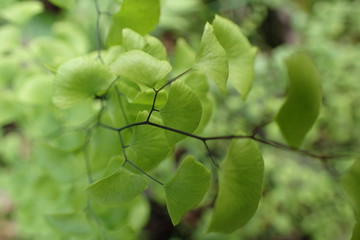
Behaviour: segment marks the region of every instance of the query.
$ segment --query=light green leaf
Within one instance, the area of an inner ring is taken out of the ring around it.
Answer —
[[[154,29],[157,24],[159,20],[160,12],[160,0],[125,0],[122,2],[121,9],[117,13],[112,16],[112,21],[111,23],[107,41],[108,45],[117,45],[121,44],[122,36],[122,28],[129,28],[143,35],[147,34]]]
[[[123,78],[124,79],[120,79],[117,83],[117,86],[121,94],[125,96],[128,100],[132,101],[136,96],[136,95],[140,93],[141,90],[139,86],[136,82],[133,82]]]
[[[173,69],[174,75],[182,74],[181,73],[191,68],[193,65],[195,61],[196,55],[195,51],[190,47],[184,39],[181,38],[177,40],[176,45],[174,50],[173,61],[172,60],[174,71]]]
[[[25,23],[30,19],[37,14],[41,13],[43,10],[43,4],[39,1],[25,1],[23,2],[17,2],[12,4],[8,7],[0,11],[0,16],[8,21],[12,23],[18,24],[20,25]]]
[[[251,140],[232,140],[229,150],[225,159],[220,165],[219,178],[219,190],[214,209],[209,230],[212,232],[231,233],[238,229],[248,222],[252,217],[257,209],[260,198],[261,197],[262,189],[264,166],[263,160],[260,152],[255,142]]]
[[[88,147],[89,154],[91,161],[92,168],[94,175],[97,174],[102,177],[110,160],[114,157],[122,154],[122,149],[119,145],[120,143],[118,133],[114,131],[111,131],[107,129],[99,127],[95,129],[91,136],[90,141]]]
[[[19,28],[13,25],[7,24],[9,25],[2,25],[0,28],[0,39],[2,39],[2,41],[0,47],[0,53],[5,53],[13,50],[14,49],[18,48],[21,43],[21,33]],[[6,61],[8,61],[9,60],[7,59],[11,57],[7,57]]]
[[[50,226],[52,227],[63,234],[72,235],[86,235],[91,233],[92,232],[90,226],[87,221],[85,215],[81,213],[70,213],[68,214],[54,214],[48,215],[47,214],[46,219]]]
[[[85,136],[84,132],[80,131],[66,131],[62,132],[53,139],[50,143],[54,148],[67,152],[73,152],[82,148],[85,141]]]
[[[133,50],[120,55],[119,57],[111,66],[112,71],[117,74],[127,79],[144,85],[150,87],[154,87],[158,84],[162,82],[172,69],[170,65],[167,61],[159,60],[152,56],[142,51],[137,50]]]
[[[146,42],[144,49],[143,50],[147,53],[160,60],[166,60],[167,58],[167,53],[165,48],[161,41],[158,38],[148,35],[144,37]]]
[[[286,101],[280,110],[276,118],[278,124],[282,133],[289,145],[296,148],[300,147],[305,136],[316,120],[319,114],[321,103],[322,93],[321,95],[320,79],[315,67],[307,55],[301,51],[292,55],[286,62],[289,80],[289,92]]]
[[[247,39],[242,33],[239,27],[235,24],[229,20],[224,18],[217,15],[213,22],[214,32],[218,40],[222,46],[225,50],[229,59],[229,81],[241,95],[244,101],[245,100],[251,88],[254,77],[254,67],[255,59],[257,52],[257,48],[252,46]]]
[[[151,108],[155,95],[155,91],[152,89],[147,89],[138,93],[134,98],[132,102],[133,103],[150,106],[149,107]],[[158,109],[161,107],[163,107],[166,102],[167,98],[167,94],[165,91],[161,91],[159,92],[158,92],[155,105],[155,108]]]
[[[43,170],[45,172],[54,179],[59,182],[63,182],[67,183],[72,182],[76,180],[81,179],[86,176],[85,170],[80,166],[82,166],[83,156],[77,155],[75,153],[71,154],[69,153],[54,147],[46,143],[36,144],[33,149],[34,153],[34,157],[38,166],[40,166]]]
[[[182,216],[188,211],[197,206],[203,198],[209,187],[210,183],[210,171],[204,167],[201,163],[195,161],[193,157],[186,157],[182,162],[176,172],[172,179],[167,183],[164,186],[166,197],[166,202],[169,214],[174,225],[178,224],[181,220]]]
[[[24,104],[47,105],[51,104],[53,83],[53,79],[50,77],[46,75],[42,76],[43,75],[36,75],[28,78],[26,82],[22,85],[18,92],[18,96],[19,100],[23,102]]]
[[[202,112],[202,107],[199,99],[195,93],[184,83],[180,81],[172,83],[171,85],[166,105],[160,110],[160,114],[163,119],[164,124],[169,127],[177,129],[185,132],[190,133],[194,132],[198,126],[201,118]],[[174,144],[179,141],[186,137],[185,136],[177,133],[171,132],[166,132],[170,144]]]
[[[142,176],[135,174],[124,168],[122,168],[115,173],[92,184],[85,189],[90,198],[99,203],[105,205],[111,206],[115,206],[133,199],[145,189],[147,185],[147,181]]]
[[[68,43],[69,48],[77,55],[82,55],[88,52],[90,45],[90,43],[83,29],[78,25],[73,22],[67,21],[68,22],[63,21],[61,22],[56,22],[53,26],[53,30],[56,35],[57,38],[62,40],[67,43]]]
[[[60,64],[62,64],[66,61],[76,57],[76,53],[68,43],[62,40],[56,38],[44,37],[39,37],[34,40],[30,45],[31,50],[36,54],[43,65],[48,68],[52,71],[54,71],[58,68]]]
[[[199,72],[191,72],[184,78],[184,83],[185,81],[186,85],[190,87],[192,91],[194,91],[199,97],[200,98],[206,98],[207,94],[209,91],[209,85],[205,75]]]
[[[131,29],[126,28],[122,30],[122,44],[127,51],[133,50],[138,49],[136,50],[141,50],[144,48],[145,44],[145,39],[143,36],[136,32]]]
[[[0,90],[0,125],[6,124],[11,122],[15,120],[18,116],[20,112],[20,111],[17,100],[11,91],[6,91],[2,90],[1,92]]]
[[[136,126],[128,148],[126,148],[126,152],[130,154],[129,160],[140,168],[145,171],[152,169],[158,165],[168,154],[170,149],[164,130],[156,127],[145,125],[140,126]],[[138,116],[136,122],[145,121],[147,117],[147,112],[141,112]]]
[[[66,108],[90,99],[97,95],[104,93],[114,79],[113,75],[109,71],[109,69],[98,61],[84,58],[76,58],[68,61],[59,67],[56,77],[54,87],[54,103],[59,107]]]
[[[200,48],[196,56],[195,64],[193,68],[198,70],[204,73],[207,77],[211,79],[215,82],[222,93],[225,94],[227,90],[226,89],[226,85],[229,73],[228,64],[228,58],[226,52],[217,39],[214,33],[213,27],[208,23],[205,26],[204,32],[201,39]]]

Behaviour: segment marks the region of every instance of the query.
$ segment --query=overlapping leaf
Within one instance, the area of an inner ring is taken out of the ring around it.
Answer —
[[[210,174],[209,170],[205,168],[202,164],[196,161],[191,157],[186,157],[183,161],[176,172],[173,178],[169,182],[164,185],[164,189],[166,194],[166,201],[169,214],[174,225],[178,224],[185,213],[191,209],[197,206],[203,198],[209,187],[210,183]]]
[[[287,59],[286,64],[289,80],[289,88],[288,96],[285,103],[281,108],[276,118],[278,124],[283,135],[291,147],[300,147],[304,138],[316,120],[319,114],[321,103],[321,99],[322,97],[319,77],[315,67],[307,55],[302,52],[294,53],[290,58]]]
[[[358,240],[360,236],[360,224],[359,226],[360,218],[360,192],[359,188],[360,182],[360,160],[358,159],[357,159],[350,168],[342,177],[341,181],[344,188],[351,200],[353,205],[356,212],[356,216],[357,223],[354,228],[353,233],[352,240]]]
[[[160,60],[166,60],[167,56],[167,53],[165,48],[161,41],[158,38],[148,35],[146,36],[145,37],[145,46],[143,50],[147,53],[151,55]]]
[[[130,29],[126,28],[122,30],[122,46],[128,51],[138,49],[136,50],[141,50],[144,48],[145,44],[145,39],[143,36],[136,32]]]
[[[225,50],[227,54],[229,62],[229,81],[241,95],[244,100],[245,100],[251,88],[254,77],[254,64],[257,51],[257,48],[252,46],[247,39],[242,33],[239,27],[235,24],[229,20],[219,16],[216,16],[213,22],[213,26],[216,37],[222,46]]]
[[[214,232],[231,233],[238,229],[248,222],[257,210],[262,191],[262,187],[264,166],[263,160],[260,152],[255,142],[251,140],[238,140],[233,139],[225,160],[220,164],[219,179],[219,190],[214,209],[209,230],[209,231]]]
[[[122,38],[122,28],[129,28],[143,35],[147,34],[154,29],[159,20],[160,12],[160,0],[124,0],[121,5],[120,11],[113,15],[107,41],[108,45],[116,45],[121,44]]]
[[[204,32],[201,39],[200,48],[196,56],[195,64],[193,68],[198,70],[206,74],[208,78],[213,80],[216,84],[222,93],[226,94],[226,86],[229,73],[228,64],[228,58],[226,52],[217,39],[214,33],[213,27],[208,23],[205,26]]]
[[[177,40],[176,45],[174,50],[173,61],[173,71],[175,75],[180,74],[185,71],[189,69],[193,66],[196,56],[195,52],[187,43],[184,39],[181,38]]]
[[[0,10],[0,16],[10,22],[17,24],[23,24],[27,22],[30,18],[39,13],[43,11],[43,6],[41,2],[37,1],[25,1],[21,2],[17,2],[12,4],[8,7]]]
[[[67,214],[56,214],[48,215],[47,214],[46,219],[50,226],[52,227],[63,234],[74,236],[75,235],[76,236],[80,235],[81,236],[91,234],[92,231],[90,226],[86,219],[85,215],[82,213],[69,213]]]
[[[131,172],[125,168],[121,168],[121,169],[112,175],[95,182],[89,186],[86,190],[90,198],[101,204],[111,206],[115,206],[133,199],[145,189],[147,185],[147,181],[145,180],[143,176],[138,175]]]
[[[102,94],[110,85],[114,78],[107,67],[98,61],[85,58],[76,58],[68,61],[59,67],[56,77],[54,87],[54,102],[57,106],[65,108],[72,106],[92,98],[98,94]]]
[[[171,70],[170,64],[166,61],[158,59],[142,51],[138,50],[133,50],[120,55],[119,57],[111,66],[112,71],[120,76],[130,80],[144,85],[150,87],[154,87],[162,81],[167,75]]]
[[[135,126],[133,134],[129,146],[126,150],[130,157],[131,162],[132,162],[140,168],[145,171],[152,169],[158,165],[168,154],[170,149],[164,130],[156,127],[145,125],[140,126]],[[141,112],[138,116],[136,121],[138,122],[146,120],[147,112]]]
[[[185,84],[181,81],[172,83],[166,104],[160,111],[164,124],[169,127],[189,133],[191,133],[195,131],[200,121],[202,113],[202,109],[200,101],[196,94]],[[167,136],[169,140],[170,144],[174,144],[184,138],[185,136],[177,133],[171,132],[166,132]]]

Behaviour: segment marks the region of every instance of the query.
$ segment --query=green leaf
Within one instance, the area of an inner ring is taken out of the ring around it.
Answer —
[[[207,77],[211,79],[215,82],[222,93],[225,94],[227,90],[226,89],[226,85],[229,73],[228,64],[228,58],[226,52],[217,39],[214,33],[213,27],[208,23],[205,26],[204,32],[201,41],[199,50],[196,57],[194,68],[204,73]]]
[[[252,217],[257,209],[260,198],[261,197],[262,189],[264,166],[263,160],[260,152],[255,142],[251,140],[238,140],[232,140],[229,150],[225,159],[220,165],[219,178],[219,190],[214,209],[209,230],[209,231],[214,232],[231,233],[238,229],[248,222]]]
[[[89,154],[91,161],[92,168],[94,175],[97,173],[101,176],[103,176],[104,171],[110,160],[114,157],[122,154],[122,149],[119,145],[120,143],[118,133],[114,131],[111,131],[107,129],[99,127],[95,129],[91,136],[90,141],[88,146],[89,148]]]
[[[86,176],[85,170],[82,167],[83,156],[69,153],[54,147],[46,143],[36,144],[34,147],[34,159],[36,159],[38,165],[48,174],[59,182],[64,182],[66,183],[75,181],[82,178]]]
[[[112,71],[117,74],[127,79],[144,85],[153,88],[158,84],[162,82],[172,69],[170,65],[167,61],[160,60],[142,51],[137,50],[133,50],[120,55],[119,57],[111,66]]]
[[[355,160],[355,161],[348,171],[342,176],[341,181],[344,188],[346,192],[349,196],[351,200],[353,205],[358,213],[359,214],[360,209],[360,193],[359,189],[360,179],[360,160]],[[359,215],[358,216],[358,220],[360,220],[360,215]]]
[[[59,8],[69,9],[73,9],[76,4],[77,0],[49,0],[49,2],[50,2],[56,6],[61,7]]]
[[[315,67],[307,55],[301,51],[292,55],[286,62],[289,80],[289,92],[286,101],[280,110],[276,118],[278,124],[282,133],[289,145],[296,148],[300,147],[306,135],[316,120],[319,114],[321,103],[321,99],[322,97],[319,77]]]
[[[121,9],[117,13],[112,16],[112,21],[111,23],[107,41],[107,44],[111,46],[121,44],[122,36],[122,28],[129,28],[143,35],[147,34],[154,29],[157,24],[159,20],[160,12],[160,0],[125,0],[122,2]]]
[[[181,220],[182,216],[188,211],[197,206],[203,198],[209,187],[210,183],[210,171],[204,167],[201,163],[195,161],[193,157],[186,157],[182,162],[176,172],[172,179],[167,183],[164,186],[166,197],[166,202],[169,214],[174,225],[178,224]]]
[[[141,50],[144,48],[145,44],[145,39],[143,36],[136,32],[130,29],[126,28],[122,30],[122,44],[127,51],[133,50],[138,49],[136,50]]]
[[[132,102],[133,103],[145,105],[149,106],[151,109],[155,95],[155,91],[152,89],[147,89],[138,93],[134,98]],[[166,102],[167,98],[167,93],[164,91],[160,91],[157,95],[155,106],[156,109],[160,109],[159,108],[164,106]]]
[[[114,174],[97,181],[86,188],[87,193],[91,199],[101,204],[111,206],[115,206],[133,199],[144,190],[147,186],[147,182],[144,177],[133,173],[128,170],[124,168],[122,168]]]
[[[147,53],[160,60],[166,60],[167,58],[167,53],[165,48],[161,41],[158,38],[148,35],[144,37],[146,42],[144,49],[143,50]]]
[[[255,59],[257,52],[257,48],[252,46],[247,39],[242,33],[239,27],[235,24],[229,20],[224,18],[217,15],[213,22],[214,32],[218,40],[226,52],[229,60],[229,81],[241,95],[244,101],[245,100],[251,88],[254,77],[254,67]]]
[[[109,231],[109,230],[105,232],[106,239],[109,240],[116,240],[123,239],[130,240],[134,240],[138,239],[136,235],[136,232],[129,226],[123,226],[120,228],[115,230]]]
[[[160,110],[160,114],[163,119],[164,124],[169,127],[177,129],[185,132],[190,133],[194,132],[198,126],[201,118],[202,112],[202,107],[199,99],[195,93],[184,83],[180,81],[172,83],[170,89],[168,99],[165,106]],[[184,138],[186,137],[180,134],[168,131],[166,134],[169,140],[170,144],[174,144]]]
[[[91,233],[92,232],[90,226],[87,221],[85,215],[81,213],[70,213],[68,214],[56,214],[48,215],[47,214],[46,219],[50,226],[52,227],[63,234],[72,235],[86,235]]]
[[[39,1],[26,1],[22,2],[17,2],[12,4],[8,7],[0,11],[0,16],[8,21],[12,23],[18,24],[20,25],[25,23],[34,16],[42,12],[43,10],[43,4]]]
[[[178,75],[192,67],[195,61],[196,56],[195,52],[187,43],[184,39],[181,38],[177,40],[176,45],[174,50],[173,61],[174,75]]]
[[[73,152],[83,147],[85,140],[85,136],[84,132],[80,131],[65,131],[63,132],[62,132],[53,139],[50,143],[52,146],[60,150],[67,152]]]
[[[76,58],[68,61],[59,67],[56,77],[54,87],[54,103],[59,107],[66,108],[90,99],[97,95],[104,93],[114,79],[113,75],[109,71],[109,69],[98,61],[84,58]]]
[[[52,71],[54,71],[58,68],[60,64],[62,64],[66,61],[76,57],[76,52],[74,52],[67,42],[56,38],[44,37],[39,37],[34,40],[31,44],[31,49],[38,57],[41,61],[44,66],[48,68]]]
[[[19,28],[15,26],[11,25],[2,25],[0,28],[0,39],[2,39],[2,41],[0,47],[0,53],[4,53],[14,50],[12,49],[17,49],[21,43],[21,32]],[[10,57],[8,57],[7,56],[6,61],[8,61]]]
[[[0,125],[10,123],[15,120],[18,116],[20,112],[19,106],[14,95],[10,91],[6,91],[2,90],[1,92],[0,90]]]
[[[90,43],[83,29],[78,25],[73,22],[67,21],[68,22],[63,21],[61,22],[57,22],[52,26],[53,30],[56,35],[57,39],[60,39],[67,43],[68,43],[69,48],[71,48],[72,52],[76,53],[76,55],[82,55],[87,53],[89,49],[90,45]]]
[[[32,77],[28,77],[27,81],[23,84],[19,90],[18,95],[19,100],[23,102],[24,104],[45,105],[49,105],[51,102],[52,97],[53,79],[48,77],[47,75],[36,75]],[[43,90],[46,89],[46,91]]]
[[[351,240],[359,240],[360,238],[360,227],[359,222],[357,222],[354,227],[352,236]]]
[[[158,165],[168,154],[170,149],[164,130],[153,126],[145,125],[140,126],[136,126],[128,148],[126,148],[126,152],[130,154],[128,159],[140,168],[145,171],[152,169]],[[145,121],[147,117],[147,112],[140,112],[137,118],[136,122]]]

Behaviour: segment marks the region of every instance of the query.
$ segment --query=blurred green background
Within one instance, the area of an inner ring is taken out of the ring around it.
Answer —
[[[325,166],[318,160],[268,147],[262,147],[265,164],[265,180],[263,197],[256,215],[245,227],[231,235],[205,234],[205,228],[210,212],[207,208],[199,208],[186,215],[183,222],[175,228],[171,226],[165,208],[161,203],[161,196],[154,196],[149,202],[142,197],[118,210],[108,224],[118,221],[132,222],[132,228],[139,233],[140,239],[214,239],[325,240],[349,240],[354,222],[353,210],[335,176],[328,169],[342,173],[357,155],[360,138],[360,60],[360,1],[346,0],[163,0],[160,24],[153,34],[161,39],[165,45],[171,58],[177,38],[185,38],[195,50],[206,21],[211,21],[215,13],[227,17],[238,24],[249,39],[260,50],[256,60],[256,79],[247,101],[243,103],[234,90],[225,97],[215,94],[215,107],[212,120],[202,135],[228,135],[240,130],[250,131],[255,127],[272,120],[283,102],[286,91],[286,73],[282,61],[295,50],[302,49],[307,51],[315,63],[321,76],[323,93],[323,106],[320,117],[304,143],[303,148],[322,154],[348,154],[344,157],[332,160]],[[0,240],[19,239],[48,239],[53,233],[44,219],[45,214],[78,198],[83,199],[75,193],[81,189],[66,184],[55,188],[58,179],[67,178],[62,171],[52,175],[45,172],[51,167],[41,156],[51,157],[51,154],[34,154],[33,143],[56,130],[58,112],[51,105],[52,70],[67,59],[96,51],[96,13],[93,2],[88,0],[19,1],[13,0],[1,0],[0,5],[0,222]],[[179,144],[175,153],[177,157],[186,151],[206,163],[206,154],[189,140]],[[275,124],[271,123],[259,131],[263,137],[284,142]],[[224,156],[229,142],[212,142],[211,148],[218,159]],[[105,13],[101,19],[101,36],[105,37],[110,18]],[[114,1],[102,0],[99,7],[105,11],[114,12]],[[82,163],[78,163],[73,166],[59,166],[60,170],[84,171]],[[128,229],[121,229],[123,236],[132,236]],[[158,171],[168,168],[165,162]],[[75,112],[63,114],[70,118]],[[58,239],[68,239],[59,235]]]

